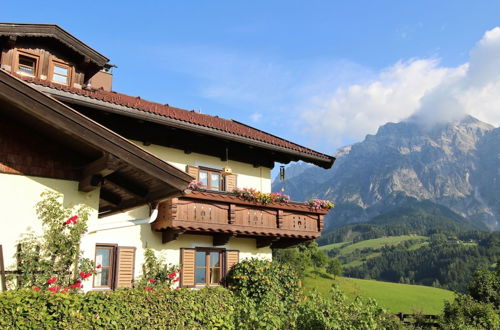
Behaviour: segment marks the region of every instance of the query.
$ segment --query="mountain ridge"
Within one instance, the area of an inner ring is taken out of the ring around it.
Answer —
[[[337,206],[326,219],[326,230],[348,223],[366,222],[405,203],[411,198],[421,201],[428,200],[448,208],[452,211],[492,230],[500,230],[500,147],[500,129],[469,116],[459,121],[431,126],[422,125],[416,122],[406,121],[382,125],[374,135],[367,135],[363,141],[337,149],[336,155],[337,160],[333,170],[326,170],[315,167],[303,168],[295,168],[293,176],[282,183],[277,180],[273,181],[273,191],[280,190],[284,185],[286,193],[296,200],[306,200],[312,198],[331,199]]]

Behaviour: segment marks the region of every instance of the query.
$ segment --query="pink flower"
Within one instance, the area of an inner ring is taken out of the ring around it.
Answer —
[[[176,274],[177,273],[173,272],[169,274],[169,279],[173,279],[176,275]]]
[[[154,288],[151,287],[149,286],[145,288],[145,290],[150,291]]]
[[[148,281],[151,283],[154,283],[156,280],[157,279],[151,278],[150,277]]]
[[[100,265],[99,263],[96,268],[99,269],[103,268],[102,267],[101,263]]]
[[[56,282],[57,280],[57,278],[55,277],[51,277],[53,278],[49,278],[47,281],[48,284],[52,284]]]
[[[174,281],[175,282],[179,282],[180,278],[181,277],[177,277]]]
[[[74,215],[76,216],[73,216],[67,219],[64,223],[64,225],[67,225],[71,223],[76,224],[77,222],[78,216]]]

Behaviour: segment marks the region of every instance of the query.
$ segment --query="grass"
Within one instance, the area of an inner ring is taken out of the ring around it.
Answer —
[[[378,249],[384,246],[391,245],[395,245],[399,244],[404,241],[420,239],[428,239],[428,237],[422,236],[418,236],[405,235],[401,236],[397,236],[385,237],[368,240],[361,241],[353,244],[348,245],[342,248],[342,246],[346,244],[346,242],[330,244],[318,247],[321,250],[326,251],[330,250],[334,248],[340,248],[340,255],[348,254],[352,252],[357,249],[369,248]]]
[[[453,292],[447,290],[424,286],[404,284],[340,277],[334,280],[331,276],[323,272],[317,271],[309,271],[303,282],[306,291],[315,289],[323,295],[329,295],[330,288],[333,284],[337,284],[344,293],[353,300],[357,296],[375,299],[380,305],[392,313],[400,313],[398,312],[411,313],[420,312],[424,314],[438,314],[442,313],[445,300],[453,300],[454,296]]]

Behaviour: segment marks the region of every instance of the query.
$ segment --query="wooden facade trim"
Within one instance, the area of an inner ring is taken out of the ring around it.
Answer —
[[[164,237],[163,242],[167,243],[174,240],[182,233],[213,235],[213,246],[225,245],[231,237],[247,237],[256,238],[257,249],[268,246],[277,247],[285,247],[312,240],[320,236],[323,226],[323,219],[328,210],[313,209],[304,204],[296,203],[273,203],[265,205],[246,201],[231,194],[202,191],[193,191],[192,193],[178,198],[174,198],[160,204],[158,217],[152,225],[153,230],[161,231]]]
[[[109,59],[84,43],[57,25],[51,24],[33,24],[11,23],[0,23],[0,36],[8,36],[12,38],[23,37],[51,37],[57,39],[57,40],[81,55],[84,59],[84,61],[91,61],[101,67],[105,66],[109,61]]]
[[[83,187],[88,190],[92,183],[99,184],[93,177],[108,173],[111,169],[96,169],[91,163],[101,157],[112,157],[116,160],[112,165],[119,170],[111,174],[131,179],[128,186],[116,189],[103,183],[108,190],[120,196],[122,200],[116,206],[112,203],[100,205],[100,211],[106,210],[109,214],[151,202],[161,200],[182,194],[192,180],[189,175],[165,162],[124,138],[73,109],[33,88],[24,82],[0,70],[0,102],[10,105],[1,109],[8,118],[13,118],[39,130],[45,134],[52,135],[63,145],[68,145],[72,148],[77,147],[77,152],[90,158],[84,171],[86,179],[80,178],[86,182],[81,182]],[[141,199],[129,193],[130,187],[135,183],[148,183],[147,192]]]

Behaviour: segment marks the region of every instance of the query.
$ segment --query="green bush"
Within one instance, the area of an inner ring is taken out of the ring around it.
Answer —
[[[326,298],[316,292],[306,296],[302,302],[298,305],[295,313],[296,317],[295,325],[297,329],[397,329],[402,327],[401,323],[396,319],[392,318],[383,308],[379,307],[373,299],[363,300],[358,297],[354,301],[350,302],[342,292],[337,287],[333,287],[331,298]]]
[[[174,329],[197,328],[233,328],[235,314],[234,310],[235,300],[232,293],[222,288],[208,288],[200,290],[159,290],[149,291],[138,289],[109,292],[63,293],[52,294],[46,291],[22,290],[13,290],[0,294],[0,329],[28,329],[49,328],[72,329],[107,328],[164,328]]]
[[[242,261],[234,266],[227,277],[228,288],[240,295],[252,299],[257,302],[266,300],[271,295],[278,297],[286,304],[291,304],[297,302],[300,295],[300,281],[297,274],[290,266],[270,261],[251,258]]]
[[[498,309],[496,309],[492,303],[479,302],[469,295],[459,293],[453,302],[445,302],[444,313],[442,319],[442,327],[446,329],[500,329],[500,314]]]

